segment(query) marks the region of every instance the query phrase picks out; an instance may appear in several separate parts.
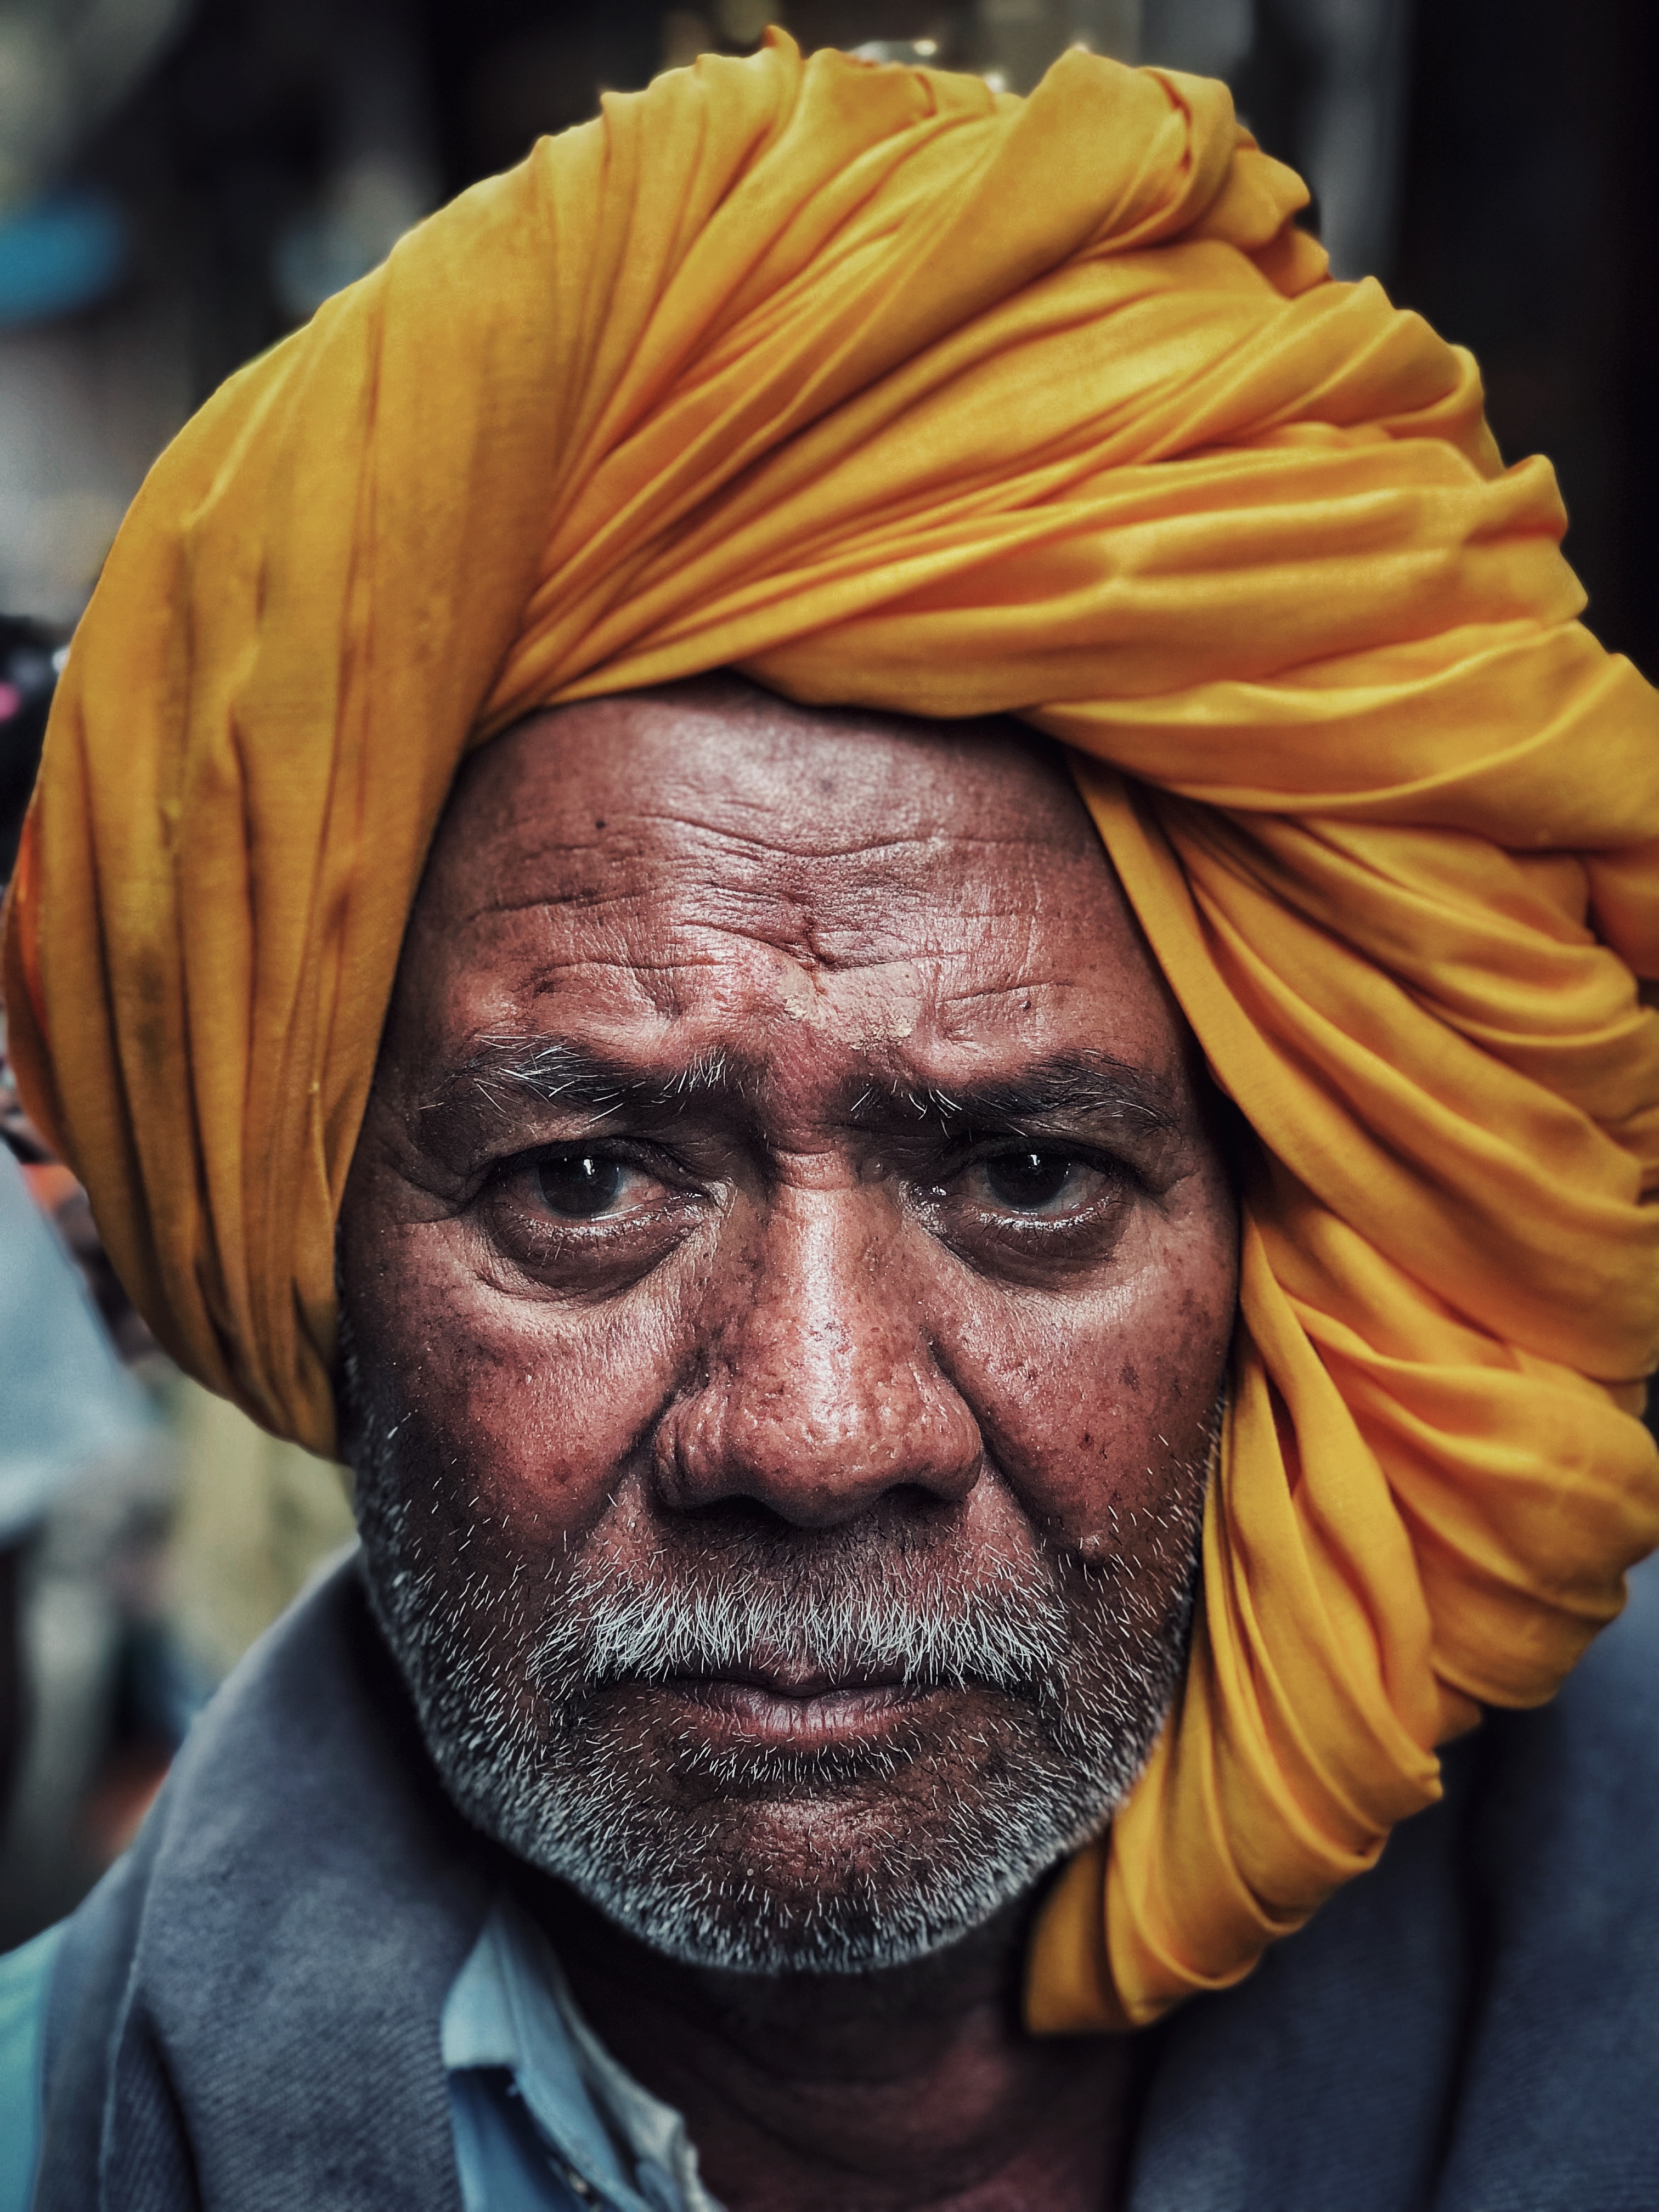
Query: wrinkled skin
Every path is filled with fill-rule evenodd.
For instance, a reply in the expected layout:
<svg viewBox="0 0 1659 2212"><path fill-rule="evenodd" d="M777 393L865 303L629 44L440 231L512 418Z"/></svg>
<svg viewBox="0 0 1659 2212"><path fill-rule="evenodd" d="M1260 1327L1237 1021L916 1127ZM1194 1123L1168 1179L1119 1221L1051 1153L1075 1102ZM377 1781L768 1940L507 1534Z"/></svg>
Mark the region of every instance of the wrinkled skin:
<svg viewBox="0 0 1659 2212"><path fill-rule="evenodd" d="M945 1545L975 1571L1033 1549L1137 1575L1177 1635L1202 1466L1235 1312L1237 1219L1194 1048L1073 788L1052 756L1000 724L925 727L878 715L815 714L715 679L539 715L481 751L457 786L416 903L341 1224L341 1280L363 1391L398 1445L447 1574L513 1587L577 1553L641 1564L736 1526L810 1547L844 1532ZM639 1944L553 1883L540 1901L588 2014L626 2065L685 2112L712 2190L729 2207L1097 2208L1110 2201L1123 2138L1128 2057L1113 2040L1037 2043L1019 2030L1017 1988L1030 1897L932 1958L866 1975L745 1977L682 1966ZM622 1688L647 1788L656 1747L678 1737L834 1745L905 1720L973 1740L976 1692L805 1680L761 1663L740 1679ZM775 1793L734 1808L734 1847L789 1881L860 1848L873 1811L854 1790L798 1802ZM492 1066L553 1040L636 1085L621 1105L491 1079Z"/></svg>

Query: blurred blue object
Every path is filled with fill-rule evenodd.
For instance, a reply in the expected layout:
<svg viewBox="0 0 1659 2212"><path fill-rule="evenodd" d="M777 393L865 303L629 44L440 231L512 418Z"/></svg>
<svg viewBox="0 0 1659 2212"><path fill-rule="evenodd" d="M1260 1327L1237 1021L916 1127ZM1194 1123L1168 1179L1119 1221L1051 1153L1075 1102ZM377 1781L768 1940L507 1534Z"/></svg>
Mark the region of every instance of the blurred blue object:
<svg viewBox="0 0 1659 2212"><path fill-rule="evenodd" d="M0 327L11 327L57 318L96 304L113 289L126 270L130 254L127 228L118 205L109 195L91 187L70 187L51 192L0 218Z"/></svg>
<svg viewBox="0 0 1659 2212"><path fill-rule="evenodd" d="M52 1973L65 1932L61 1923L0 1960L0 2206L27 2203L32 2196L38 2159L41 2113L40 2045Z"/></svg>
<svg viewBox="0 0 1659 2212"><path fill-rule="evenodd" d="M0 1545L18 1541L82 1472L135 1451L143 1444L155 1422L145 1394L121 1366L74 1262L35 1204L12 1152L0 1143Z"/></svg>

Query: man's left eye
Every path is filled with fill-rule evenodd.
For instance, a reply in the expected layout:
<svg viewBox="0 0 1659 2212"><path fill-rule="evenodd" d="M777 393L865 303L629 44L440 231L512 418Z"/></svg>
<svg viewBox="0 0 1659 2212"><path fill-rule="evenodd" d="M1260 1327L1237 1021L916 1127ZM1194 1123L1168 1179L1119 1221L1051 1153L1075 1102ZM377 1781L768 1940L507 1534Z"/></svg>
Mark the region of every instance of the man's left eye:
<svg viewBox="0 0 1659 2212"><path fill-rule="evenodd" d="M534 1164L533 1179L536 1194L549 1212L568 1219L591 1219L618 1210L632 1200L636 1205L652 1186L650 1179L623 1160L587 1149L575 1147L544 1156Z"/></svg>
<svg viewBox="0 0 1659 2212"><path fill-rule="evenodd" d="M1074 1212L1092 1203L1105 1180L1097 1168L1068 1152L1024 1147L991 1155L974 1163L967 1173L970 1187L976 1183L981 1201L1006 1212L1052 1218Z"/></svg>

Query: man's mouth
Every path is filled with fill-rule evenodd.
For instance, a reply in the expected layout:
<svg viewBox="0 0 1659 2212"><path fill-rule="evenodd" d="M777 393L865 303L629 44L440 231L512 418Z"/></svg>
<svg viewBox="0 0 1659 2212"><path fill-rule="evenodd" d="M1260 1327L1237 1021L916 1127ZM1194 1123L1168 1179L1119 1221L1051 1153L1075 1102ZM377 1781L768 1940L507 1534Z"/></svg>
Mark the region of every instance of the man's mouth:
<svg viewBox="0 0 1659 2212"><path fill-rule="evenodd" d="M941 1693L936 1685L906 1683L900 1673L835 1674L783 1668L753 1666L707 1673L678 1673L661 1681L635 1686L641 1693L672 1701L677 1724L720 1744L802 1753L848 1749L886 1736L923 1701Z"/></svg>

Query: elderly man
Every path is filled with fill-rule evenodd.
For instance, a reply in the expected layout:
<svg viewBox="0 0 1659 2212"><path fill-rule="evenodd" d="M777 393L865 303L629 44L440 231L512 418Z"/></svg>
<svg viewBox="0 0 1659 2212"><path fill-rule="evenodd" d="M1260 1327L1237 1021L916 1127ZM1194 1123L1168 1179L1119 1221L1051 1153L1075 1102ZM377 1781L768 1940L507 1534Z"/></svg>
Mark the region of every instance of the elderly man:
<svg viewBox="0 0 1659 2212"><path fill-rule="evenodd" d="M1659 1472L1638 1416L1659 1322L1659 751L1653 695L1583 632L1548 469L1498 463L1471 365L1367 286L1328 283L1293 180L1238 133L1220 87L1071 55L1028 103L939 74L799 55L777 34L757 58L669 76L451 208L216 399L157 465L70 655L9 915L7 984L20 1081L89 1188L123 1279L176 1356L278 1431L352 1463L363 1547L255 1652L198 1727L135 1849L70 1923L10 1962L13 2201L56 2207L878 2208L1608 2208L1650 2203L1659 1778L1646 1597L1547 1707L1659 1534Z"/></svg>

